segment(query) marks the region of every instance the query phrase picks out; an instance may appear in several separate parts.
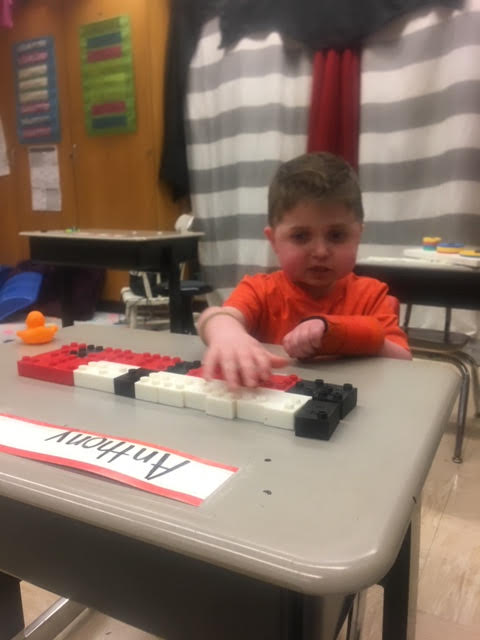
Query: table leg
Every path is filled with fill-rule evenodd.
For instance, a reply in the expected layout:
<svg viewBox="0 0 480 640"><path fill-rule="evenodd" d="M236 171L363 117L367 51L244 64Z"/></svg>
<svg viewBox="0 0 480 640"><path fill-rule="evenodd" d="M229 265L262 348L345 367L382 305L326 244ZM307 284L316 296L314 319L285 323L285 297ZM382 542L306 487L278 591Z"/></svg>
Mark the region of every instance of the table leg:
<svg viewBox="0 0 480 640"><path fill-rule="evenodd" d="M183 309L180 287L180 274L179 267L175 260L172 258L169 269L169 281L168 285L169 291L169 303L170 331L173 333L186 333L184 324Z"/></svg>
<svg viewBox="0 0 480 640"><path fill-rule="evenodd" d="M0 573L0 640L9 640L16 634L24 628L24 622L20 588L20 580L4 573Z"/></svg>
<svg viewBox="0 0 480 640"><path fill-rule="evenodd" d="M383 627L382 640L414 640L416 615L418 578L420 520L420 505L418 501L398 555L394 564L387 575L381 583L384 588Z"/></svg>
<svg viewBox="0 0 480 640"><path fill-rule="evenodd" d="M61 282L60 293L61 313L62 327L72 326L74 323L74 317L72 305L72 298L73 292L72 288L73 284L73 272L72 268L66 267L61 267L61 273L60 280Z"/></svg>

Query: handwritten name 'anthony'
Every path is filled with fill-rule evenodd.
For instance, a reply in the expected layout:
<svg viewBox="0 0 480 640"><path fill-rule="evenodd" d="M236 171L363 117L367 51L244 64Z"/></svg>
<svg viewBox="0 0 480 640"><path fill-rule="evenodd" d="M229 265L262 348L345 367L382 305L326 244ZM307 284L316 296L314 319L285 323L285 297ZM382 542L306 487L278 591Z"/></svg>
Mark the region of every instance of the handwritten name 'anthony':
<svg viewBox="0 0 480 640"><path fill-rule="evenodd" d="M127 456L140 463L147 464L151 467L145 475L145 479L150 481L177 470L186 465L190 464L191 460L185 460L172 466L168 466L168 462L171 456L171 453L166 453L147 447L141 446L123 441L117 441L103 437L89 435L72 431L65 431L65 432L46 438L45 441L56 441L66 446L77 446L86 449L95 449L99 452L95 459L101 459L111 453L111 456L104 459L109 465L122 456Z"/></svg>

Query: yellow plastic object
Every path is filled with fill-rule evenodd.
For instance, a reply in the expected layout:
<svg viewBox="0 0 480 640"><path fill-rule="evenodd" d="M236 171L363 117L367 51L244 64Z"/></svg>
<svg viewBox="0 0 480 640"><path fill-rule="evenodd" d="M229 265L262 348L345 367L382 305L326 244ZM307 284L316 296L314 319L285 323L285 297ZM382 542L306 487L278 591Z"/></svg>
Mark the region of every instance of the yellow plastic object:
<svg viewBox="0 0 480 640"><path fill-rule="evenodd" d="M461 250L457 247L441 247L437 246L436 250L438 253L449 254L458 254Z"/></svg>
<svg viewBox="0 0 480 640"><path fill-rule="evenodd" d="M443 239L440 237L423 237L422 242L423 245L429 245L429 246L438 244Z"/></svg>
<svg viewBox="0 0 480 640"><path fill-rule="evenodd" d="M480 250L462 250L461 252L460 250L460 255L468 257L480 257Z"/></svg>
<svg viewBox="0 0 480 640"><path fill-rule="evenodd" d="M26 322L26 329L17 331L17 335L27 344L41 344L49 342L52 340L58 328L56 325L45 325L45 317L40 311L32 311L27 315Z"/></svg>

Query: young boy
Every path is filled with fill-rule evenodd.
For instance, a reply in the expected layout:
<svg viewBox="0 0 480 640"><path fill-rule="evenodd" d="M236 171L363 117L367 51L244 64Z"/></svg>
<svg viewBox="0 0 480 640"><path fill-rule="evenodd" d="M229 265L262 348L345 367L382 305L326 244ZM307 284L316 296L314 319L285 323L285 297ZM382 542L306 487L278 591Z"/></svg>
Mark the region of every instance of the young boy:
<svg viewBox="0 0 480 640"><path fill-rule="evenodd" d="M281 165L270 186L268 200L268 224L264 232L278 258L281 270L270 273L244 277L222 307L210 307L203 312L198 322L198 334L208 346L204 360L204 372L209 379L218 366L230 387L259 385L270 376L272 368L286 365L287 360L270 353L261 343L282 344L289 357L303 359L324 355L371 355L407 359L411 358L406 337L398 325L397 318L388 297L388 286L374 279L352 274L363 227L363 210L360 189L354 171L342 159L327 153L311 153L303 155Z"/></svg>

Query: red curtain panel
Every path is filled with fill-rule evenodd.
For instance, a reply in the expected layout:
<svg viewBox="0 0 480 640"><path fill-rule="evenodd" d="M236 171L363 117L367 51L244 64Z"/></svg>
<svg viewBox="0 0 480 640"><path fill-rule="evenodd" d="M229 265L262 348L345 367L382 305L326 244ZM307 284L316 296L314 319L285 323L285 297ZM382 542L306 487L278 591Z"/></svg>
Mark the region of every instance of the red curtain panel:
<svg viewBox="0 0 480 640"><path fill-rule="evenodd" d="M360 96L360 51L353 49L346 49L341 51L331 50L317 52L314 57L312 95L309 123L308 140L308 151L328 151L343 157L347 161L356 169L358 168L358 151Z"/></svg>

